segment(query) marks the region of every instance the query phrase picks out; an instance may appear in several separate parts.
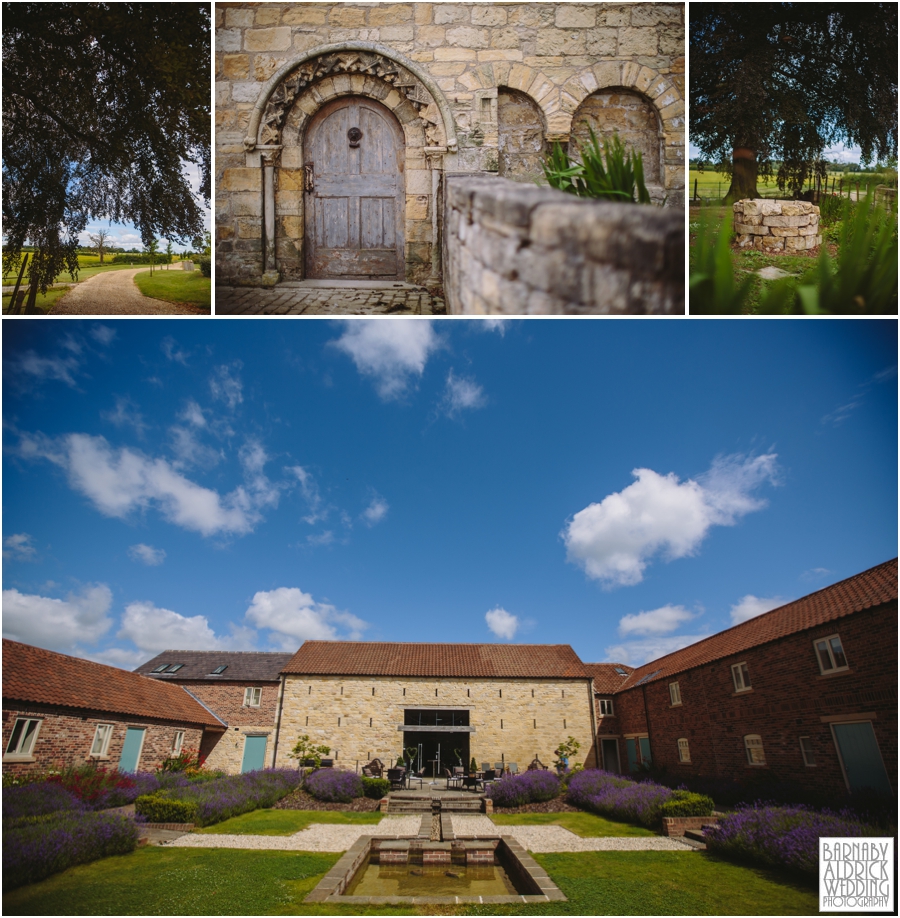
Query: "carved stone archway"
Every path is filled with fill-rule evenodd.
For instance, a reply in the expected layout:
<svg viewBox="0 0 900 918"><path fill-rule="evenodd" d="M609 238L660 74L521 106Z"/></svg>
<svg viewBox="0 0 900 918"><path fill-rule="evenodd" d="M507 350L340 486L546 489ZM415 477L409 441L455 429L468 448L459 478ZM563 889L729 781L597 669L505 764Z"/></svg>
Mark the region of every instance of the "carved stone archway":
<svg viewBox="0 0 900 918"><path fill-rule="evenodd" d="M458 145L452 113L443 93L426 72L395 51L372 42L351 42L318 47L281 68L263 87L251 115L244 146L248 154L248 166L257 161L263 170L263 283L276 284L286 269L290 276L303 277L303 218L304 214L303 139L307 121L323 105L338 96L356 95L376 100L389 108L400 121L406 139L407 161L407 250L406 279L429 284L440 281L439 202L444 155L455 153Z"/></svg>

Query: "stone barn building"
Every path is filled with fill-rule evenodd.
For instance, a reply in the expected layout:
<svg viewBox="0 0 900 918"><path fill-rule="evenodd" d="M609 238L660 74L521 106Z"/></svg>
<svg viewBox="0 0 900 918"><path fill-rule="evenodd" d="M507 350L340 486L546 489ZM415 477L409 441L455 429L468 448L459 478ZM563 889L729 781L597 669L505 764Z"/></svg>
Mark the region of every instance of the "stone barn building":
<svg viewBox="0 0 900 918"><path fill-rule="evenodd" d="M541 161L554 140L571 147L593 127L601 140L615 132L643 155L647 184L655 201L684 206L684 5L679 3L591 4L493 3L216 3L216 271L219 284L272 285L284 279L392 280L432 286L442 281L441 231L446 175L495 175L530 184L541 171Z"/></svg>
<svg viewBox="0 0 900 918"><path fill-rule="evenodd" d="M521 771L537 756L546 765L552 764L554 750L571 735L581 743L580 762L590 753L594 731L591 698L591 678L569 645L440 644L320 641L306 641L283 670L284 684L277 766L291 763L287 756L299 735L308 735L313 743L330 745L336 767L354 769L377 757L388 765L411 748L430 776L433 769L478 763L516 763Z"/></svg>

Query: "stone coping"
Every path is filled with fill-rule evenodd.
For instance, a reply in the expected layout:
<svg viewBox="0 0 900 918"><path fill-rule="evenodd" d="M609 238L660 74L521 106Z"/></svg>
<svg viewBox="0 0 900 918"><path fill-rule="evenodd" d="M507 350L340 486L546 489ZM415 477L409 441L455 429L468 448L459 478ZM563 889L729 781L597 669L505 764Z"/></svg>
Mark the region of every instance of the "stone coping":
<svg viewBox="0 0 900 918"><path fill-rule="evenodd" d="M566 897L545 871L517 840L511 836L496 836L497 845L504 845L507 853L525 876L527 883L540 892L535 894L526 894L487 896L348 896L343 894L367 859L374 841L395 843L396 839L381 839L366 836L361 838L344 854L319 883L304 899L305 903L343 904L365 906L390 905L432 905L544 903L552 901L567 901Z"/></svg>

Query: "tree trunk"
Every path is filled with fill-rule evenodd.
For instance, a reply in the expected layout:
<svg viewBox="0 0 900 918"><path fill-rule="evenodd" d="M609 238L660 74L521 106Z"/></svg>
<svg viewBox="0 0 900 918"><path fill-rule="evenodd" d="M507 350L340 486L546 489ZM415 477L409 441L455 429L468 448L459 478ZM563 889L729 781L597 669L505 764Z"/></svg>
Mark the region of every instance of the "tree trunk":
<svg viewBox="0 0 900 918"><path fill-rule="evenodd" d="M760 194L757 188L757 164L754 150L744 147L736 147L733 152L733 171L731 185L724 199L725 204L730 204L740 200L760 198Z"/></svg>

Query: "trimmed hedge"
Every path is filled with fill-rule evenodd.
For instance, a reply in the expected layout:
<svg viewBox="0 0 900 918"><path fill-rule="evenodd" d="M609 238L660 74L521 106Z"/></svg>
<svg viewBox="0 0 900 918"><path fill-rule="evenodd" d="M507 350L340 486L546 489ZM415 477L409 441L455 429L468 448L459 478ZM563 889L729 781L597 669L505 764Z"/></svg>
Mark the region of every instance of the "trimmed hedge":
<svg viewBox="0 0 900 918"><path fill-rule="evenodd" d="M212 269L212 260L210 256L204 256L199 259L199 263L201 272L204 277L211 277Z"/></svg>
<svg viewBox="0 0 900 918"><path fill-rule="evenodd" d="M31 883L37 882L77 864L88 863L111 855L128 853L137 847L139 833L134 820L126 817L88 812L63 811L31 823L14 828L3 827L3 890L7 891Z"/></svg>
<svg viewBox="0 0 900 918"><path fill-rule="evenodd" d="M366 797L374 799L381 799L389 793L390 789L390 782L388 779L369 777L361 777L363 792Z"/></svg>
<svg viewBox="0 0 900 918"><path fill-rule="evenodd" d="M681 817L708 816L712 814L715 805L712 797L683 790L675 790L671 798L660 806L660 817Z"/></svg>
<svg viewBox="0 0 900 918"><path fill-rule="evenodd" d="M136 812L152 822L192 822L198 826L210 825L231 817L260 808L269 807L296 788L300 782L299 772L292 769L271 769L249 772L236 776L230 776L174 788L139 797L135 802Z"/></svg>

